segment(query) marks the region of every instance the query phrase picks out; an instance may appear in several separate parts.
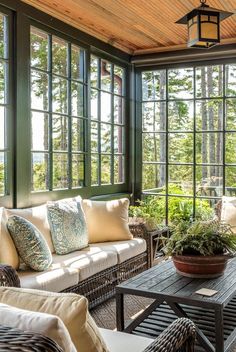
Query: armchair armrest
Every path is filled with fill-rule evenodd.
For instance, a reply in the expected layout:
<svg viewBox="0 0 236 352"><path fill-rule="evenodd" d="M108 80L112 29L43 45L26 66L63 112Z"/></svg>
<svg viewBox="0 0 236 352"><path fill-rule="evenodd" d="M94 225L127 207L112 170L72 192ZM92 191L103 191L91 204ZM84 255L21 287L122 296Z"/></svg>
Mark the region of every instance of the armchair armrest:
<svg viewBox="0 0 236 352"><path fill-rule="evenodd" d="M43 352L47 351L48 352L63 352L62 348L55 342L51 339L47 337L37 333L32 332L28 332L21 330L0 325L0 351L16 351L20 352L20 351L24 352L28 351Z"/></svg>
<svg viewBox="0 0 236 352"><path fill-rule="evenodd" d="M158 336L158 338L153 341L143 352L175 352L179 351L186 352L194 352L194 346L196 335L196 331L194 323L190 320L186 318L180 318L176 320Z"/></svg>
<svg viewBox="0 0 236 352"><path fill-rule="evenodd" d="M11 267L11 266L3 264L0 264L0 286L16 287L20 287L20 281L17 273L16 270Z"/></svg>

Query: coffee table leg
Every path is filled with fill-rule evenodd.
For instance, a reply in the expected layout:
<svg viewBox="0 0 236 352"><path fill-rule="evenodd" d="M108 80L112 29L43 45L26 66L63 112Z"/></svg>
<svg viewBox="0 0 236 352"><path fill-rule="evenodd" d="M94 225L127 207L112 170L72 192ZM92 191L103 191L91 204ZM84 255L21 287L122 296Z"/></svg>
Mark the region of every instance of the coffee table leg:
<svg viewBox="0 0 236 352"><path fill-rule="evenodd" d="M121 293L116 293L116 320L117 330L119 331L123 331L124 329L124 295Z"/></svg>
<svg viewBox="0 0 236 352"><path fill-rule="evenodd" d="M223 352L224 350L224 334L223 315L223 309L221 308L219 308L215 310L215 324L216 342L216 347L215 351L218 352Z"/></svg>

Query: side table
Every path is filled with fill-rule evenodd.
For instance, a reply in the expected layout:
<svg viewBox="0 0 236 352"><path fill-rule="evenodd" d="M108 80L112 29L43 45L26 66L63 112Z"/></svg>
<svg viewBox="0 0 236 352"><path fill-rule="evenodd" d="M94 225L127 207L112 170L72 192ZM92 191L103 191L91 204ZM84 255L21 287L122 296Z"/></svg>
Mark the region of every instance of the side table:
<svg viewBox="0 0 236 352"><path fill-rule="evenodd" d="M157 229L152 231L148 230L145 224L141 222L136 222L131 218L130 217L129 227L131 232L134 236L135 237L140 237L145 239L147 244L148 260L148 268L152 267L158 257L158 251L160 250L161 246L161 237L169 237L169 229L167 226L160 229Z"/></svg>

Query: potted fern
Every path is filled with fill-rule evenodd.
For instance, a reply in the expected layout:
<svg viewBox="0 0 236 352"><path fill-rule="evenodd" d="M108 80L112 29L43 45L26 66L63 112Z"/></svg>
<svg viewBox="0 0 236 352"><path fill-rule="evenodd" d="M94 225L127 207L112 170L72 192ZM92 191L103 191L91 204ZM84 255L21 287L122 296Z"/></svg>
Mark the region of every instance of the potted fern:
<svg viewBox="0 0 236 352"><path fill-rule="evenodd" d="M173 262L176 268L177 272L185 276L196 278L212 278L222 275L226 267L228 259L235 255L236 251L236 236L232 231L229 225L213 220L209 221L197 221L191 224L187 222L181 222L172 228L172 236L168 239L163 251L169 256L172 256Z"/></svg>

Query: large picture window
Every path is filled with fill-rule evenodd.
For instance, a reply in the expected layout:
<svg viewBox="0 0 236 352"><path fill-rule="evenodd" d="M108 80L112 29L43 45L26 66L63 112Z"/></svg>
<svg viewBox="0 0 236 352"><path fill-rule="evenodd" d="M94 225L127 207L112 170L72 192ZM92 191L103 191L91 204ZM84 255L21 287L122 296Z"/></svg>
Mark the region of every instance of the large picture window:
<svg viewBox="0 0 236 352"><path fill-rule="evenodd" d="M209 209L214 206L220 197L225 194L230 196L236 194L236 97L236 64L221 64L215 65L167 69L142 72L142 146L143 153L142 192L144 196L157 196L162 207L162 220L166 219L170 221L175 215L178 207L185 209L195 217L204 209Z"/></svg>
<svg viewBox="0 0 236 352"><path fill-rule="evenodd" d="M124 141L125 135L125 79L125 69L105 60L95 56L91 56L91 143L91 182L92 186L101 185L120 184L125 182L125 145Z"/></svg>
<svg viewBox="0 0 236 352"><path fill-rule="evenodd" d="M9 72L10 68L9 61L9 19L7 15L0 13L0 196L5 196L9 194L8 183L9 185L8 170L10 154L9 136L10 116L9 78Z"/></svg>
<svg viewBox="0 0 236 352"><path fill-rule="evenodd" d="M85 156L85 149L84 132L87 119L85 113L85 105L84 98L86 90L85 73L84 67L85 61L85 51L78 46L63 39L57 36L49 34L35 27L31 27L31 142L31 152L32 158L31 177L31 188L32 192L76 188L84 186L85 180L84 170Z"/></svg>

